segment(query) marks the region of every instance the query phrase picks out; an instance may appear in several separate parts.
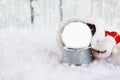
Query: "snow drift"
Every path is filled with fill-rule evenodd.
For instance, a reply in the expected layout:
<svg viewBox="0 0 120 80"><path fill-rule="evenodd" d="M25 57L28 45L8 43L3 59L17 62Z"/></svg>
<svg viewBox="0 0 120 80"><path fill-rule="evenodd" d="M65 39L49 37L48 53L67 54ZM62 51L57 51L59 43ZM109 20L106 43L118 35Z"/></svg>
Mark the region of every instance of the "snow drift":
<svg viewBox="0 0 120 80"><path fill-rule="evenodd" d="M120 67L106 62L107 61L102 60L102 61L97 60L91 63L90 65L86 66L80 66L72 67L63 65L59 63L57 56L58 52L56 42L56 37L55 39L56 33L56 32L55 28L48 27L46 28L26 28L18 29L13 28L1 29L0 32L0 80L116 80L120 79Z"/></svg>

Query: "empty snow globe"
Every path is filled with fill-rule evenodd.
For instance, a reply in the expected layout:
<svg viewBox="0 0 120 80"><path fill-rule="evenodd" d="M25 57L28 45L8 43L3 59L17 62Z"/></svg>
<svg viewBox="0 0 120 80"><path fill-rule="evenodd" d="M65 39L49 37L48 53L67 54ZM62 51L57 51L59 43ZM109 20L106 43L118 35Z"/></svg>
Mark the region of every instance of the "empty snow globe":
<svg viewBox="0 0 120 80"><path fill-rule="evenodd" d="M68 20L66 21L61 23L61 24L58 31L58 44L59 42L58 47L59 45L61 60L60 58L61 62L62 63L73 64L77 65L88 64L92 61L91 49L89 48L93 34L93 33L90 27L90 24L85 23L79 20Z"/></svg>

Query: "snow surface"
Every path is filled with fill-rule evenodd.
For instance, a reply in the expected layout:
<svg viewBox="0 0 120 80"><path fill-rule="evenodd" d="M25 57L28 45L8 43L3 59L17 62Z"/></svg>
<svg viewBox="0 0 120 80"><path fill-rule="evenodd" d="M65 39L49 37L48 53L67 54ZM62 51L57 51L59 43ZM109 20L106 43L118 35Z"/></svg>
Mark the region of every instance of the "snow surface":
<svg viewBox="0 0 120 80"><path fill-rule="evenodd" d="M97 60L91 63L90 65L86 66L80 66L72 67L63 65L59 63L57 55L58 53L56 42L56 37L55 39L56 34L55 29L54 29L50 27L45 27L47 28L20 28L22 29L12 28L0 29L0 80L119 80L120 78L120 67L112 64L110 64L105 61L99 61Z"/></svg>
<svg viewBox="0 0 120 80"><path fill-rule="evenodd" d="M62 39L65 45L65 47L72 48L81 48L89 46L92 38L92 34L90 29L87 25L80 22L74 22L70 23L67 25L65 27L62 34L60 35L62 35Z"/></svg>

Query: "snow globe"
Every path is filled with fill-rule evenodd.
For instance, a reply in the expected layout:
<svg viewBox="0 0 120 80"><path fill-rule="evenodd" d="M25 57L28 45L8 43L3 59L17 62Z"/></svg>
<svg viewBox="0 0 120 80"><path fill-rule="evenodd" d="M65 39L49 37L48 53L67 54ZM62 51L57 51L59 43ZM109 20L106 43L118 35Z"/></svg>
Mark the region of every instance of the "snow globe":
<svg viewBox="0 0 120 80"><path fill-rule="evenodd" d="M57 39L59 50L60 55L59 53L61 63L65 63L70 65L71 64L78 65L89 64L93 59L92 55L91 54L91 49L89 47L91 44L92 37L94 33L94 31L93 30L94 29L95 31L94 25L92 28L93 28L92 30L91 28L90 26L92 26L91 24L87 24L87 23L80 21L82 20L76 19L70 19L72 20L63 21L60 25L58 30Z"/></svg>

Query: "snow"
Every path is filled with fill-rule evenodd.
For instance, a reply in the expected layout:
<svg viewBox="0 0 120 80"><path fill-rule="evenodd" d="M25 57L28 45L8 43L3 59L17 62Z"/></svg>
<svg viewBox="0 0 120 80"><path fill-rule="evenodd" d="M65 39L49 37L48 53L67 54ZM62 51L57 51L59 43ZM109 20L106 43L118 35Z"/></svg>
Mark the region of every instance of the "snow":
<svg viewBox="0 0 120 80"><path fill-rule="evenodd" d="M89 65L87 66L78 66L74 67L66 66L62 64L59 63L57 55L58 53L57 47L55 39L56 34L55 29L48 27L44 28L20 28L22 29L16 28L10 28L0 29L0 80L116 80L120 79L120 67L106 62L107 61L101 60L103 61L96 60Z"/></svg>
<svg viewBox="0 0 120 80"><path fill-rule="evenodd" d="M70 23L67 25L65 27L62 34L61 33L62 37L62 41L64 42L65 46L65 47L74 48L81 48L89 46L92 36L91 30L90 29L86 24L79 22L73 22L71 23Z"/></svg>
<svg viewBox="0 0 120 80"><path fill-rule="evenodd" d="M1 0L0 3L0 80L119 80L120 78L120 67L116 65L110 64L103 60L96 60L89 65L87 66L78 66L74 67L66 66L62 64L59 63L58 56L58 50L56 42L56 29L57 28L53 27L54 23L51 22L55 19L57 20L56 16L50 20L48 19L49 15L47 19L48 23L44 23L44 21L40 23L41 19L46 19L45 15L43 18L44 13L40 13L42 14L40 21L39 19L36 21L42 25L34 25L32 29L31 27L30 20L30 16L29 1L27 0ZM53 7L53 13L51 10L51 14L56 13ZM42 10L38 8L42 8L43 5L39 7L37 7L40 11L41 12ZM51 26L44 26L45 24L49 25L50 22ZM40 0L40 4L44 1ZM55 20L55 26L57 23ZM48 8L46 11L49 10ZM54 4L56 4L55 1Z"/></svg>

